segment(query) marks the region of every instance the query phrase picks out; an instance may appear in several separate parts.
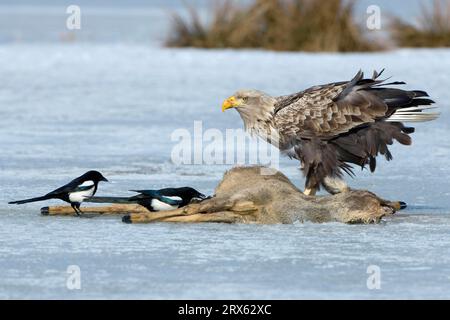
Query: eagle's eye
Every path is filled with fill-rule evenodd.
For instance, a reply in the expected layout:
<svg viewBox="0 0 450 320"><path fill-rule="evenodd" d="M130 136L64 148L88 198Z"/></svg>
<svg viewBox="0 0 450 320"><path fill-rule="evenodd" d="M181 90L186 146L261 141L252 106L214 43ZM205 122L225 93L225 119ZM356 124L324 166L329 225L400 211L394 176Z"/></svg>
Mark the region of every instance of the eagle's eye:
<svg viewBox="0 0 450 320"><path fill-rule="evenodd" d="M249 99L248 97L243 97L242 100L244 103L247 103Z"/></svg>

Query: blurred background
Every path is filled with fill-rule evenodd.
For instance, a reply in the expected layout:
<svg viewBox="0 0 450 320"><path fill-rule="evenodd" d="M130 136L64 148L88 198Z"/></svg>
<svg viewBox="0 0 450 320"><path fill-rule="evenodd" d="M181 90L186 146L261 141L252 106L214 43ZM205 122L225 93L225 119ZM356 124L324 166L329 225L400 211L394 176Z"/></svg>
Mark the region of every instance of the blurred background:
<svg viewBox="0 0 450 320"><path fill-rule="evenodd" d="M261 9L277 13L275 7L291 2L300 7L314 1L302 0L289 1L257 0L226 1L220 0L191 0L187 1L177 0L131 0L126 2L117 0L81 0L77 1L55 0L45 0L37 2L30 0L1 0L0 5L0 42L36 42L40 41L51 42L78 41L87 42L121 42L162 44L177 36L170 33L173 23L172 14L176 12L185 17L189 15L186 11L187 7L195 8L203 21L214 21L214 13L226 3L229 7L225 15L233 15L233 11L238 7L243 11L250 10L247 14L247 20L251 15L262 14ZM375 1L365 0L350 1L344 0L331 0L325 6L323 1L315 1L323 9L314 10L316 18L331 7L340 8L350 7L354 15L347 18L363 25L365 24L366 11L369 6L374 4L380 7L384 26L381 31L387 33L386 24L393 18L401 19L409 24L420 25L420 18L424 15L423 7L432 9L434 0L412 0L407 3L400 1L379 0ZM79 5L82 10L82 28L73 32L69 32L64 24L67 18L66 9L71 4ZM442 3L440 13L444 18L448 13L446 1L435 1ZM298 15L290 19L300 23L301 19ZM287 13L286 17L280 16L280 20L290 20ZM336 16L339 10L335 10L330 13ZM313 16L304 16L305 19L313 19ZM337 28L335 35L340 32Z"/></svg>
<svg viewBox="0 0 450 320"><path fill-rule="evenodd" d="M449 1L331 0L164 1L28 0L0 0L0 7L0 232L0 298L208 298L250 299L343 298L449 298L450 288L450 166L450 118L448 110L450 98L450 31ZM240 88L256 88L275 96L297 92L314 85L351 79L360 68L368 74L386 68L383 76L408 83L404 88L426 90L443 113L437 121L417 125L412 147L392 145L393 162L379 160L375 174L356 168L357 178L348 180L351 187L371 190L386 198L408 202L408 210L380 225L364 226L305 224L265 226L193 225L125 225L117 218L74 219L70 217L41 217L39 211L40 206L62 204L58 200L18 206L7 205L8 201L44 194L90 169L100 170L112 183L101 185L97 195L130 195L129 189L147 189L174 186L191 186L206 194L212 194L223 173L232 165L176 165L171 160L171 153L177 142L171 136L179 128L193 132L194 121L202 121L203 129L242 129L242 121L236 112L221 113L221 102ZM304 182L297 162L282 157L279 169L301 188ZM382 290L368 290L366 283L368 265L378 265L382 272ZM82 273L82 290L67 290L67 265L78 265ZM67 8L76 4L81 12L79 29L67 28L76 24ZM367 21L379 8L380 28L367 28Z"/></svg>

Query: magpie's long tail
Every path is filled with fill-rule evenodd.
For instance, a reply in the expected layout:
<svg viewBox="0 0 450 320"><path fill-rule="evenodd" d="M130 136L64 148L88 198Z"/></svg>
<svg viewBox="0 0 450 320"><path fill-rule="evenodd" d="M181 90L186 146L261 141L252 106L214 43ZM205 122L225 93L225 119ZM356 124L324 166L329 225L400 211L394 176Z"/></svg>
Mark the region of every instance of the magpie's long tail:
<svg viewBox="0 0 450 320"><path fill-rule="evenodd" d="M85 202L96 203L104 203L123 204L134 204L138 203L138 202L127 197L93 197L85 199Z"/></svg>
<svg viewBox="0 0 450 320"><path fill-rule="evenodd" d="M46 195L44 196L38 197L27 199L16 201L9 202L8 204L23 204L33 202L35 202L47 200L53 198L50 196Z"/></svg>

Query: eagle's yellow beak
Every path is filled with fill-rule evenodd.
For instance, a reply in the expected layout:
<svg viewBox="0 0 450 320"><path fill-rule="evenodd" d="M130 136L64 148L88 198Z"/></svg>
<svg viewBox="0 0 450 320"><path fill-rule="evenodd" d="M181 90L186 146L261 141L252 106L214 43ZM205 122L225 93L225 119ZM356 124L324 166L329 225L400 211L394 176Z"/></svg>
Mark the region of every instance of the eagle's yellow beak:
<svg viewBox="0 0 450 320"><path fill-rule="evenodd" d="M222 107L222 112L223 112L228 109L238 106L239 106L239 103L237 99L233 96L231 96L223 102Z"/></svg>

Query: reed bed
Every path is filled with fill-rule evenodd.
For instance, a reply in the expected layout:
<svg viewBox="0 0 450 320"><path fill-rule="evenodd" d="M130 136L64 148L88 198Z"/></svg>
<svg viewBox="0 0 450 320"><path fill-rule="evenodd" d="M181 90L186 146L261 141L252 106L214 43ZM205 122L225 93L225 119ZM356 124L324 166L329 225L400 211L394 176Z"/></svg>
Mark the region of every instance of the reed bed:
<svg viewBox="0 0 450 320"><path fill-rule="evenodd" d="M170 47L230 48L258 48L281 51L345 52L364 51L375 51L383 48L380 44L368 38L362 27L357 24L354 18L355 1L343 0L255 0L252 4L244 6L230 0L216 2L212 11L211 20L205 24L201 19L198 11L192 7L188 7L188 18L184 17L178 14L173 15L172 29L166 45Z"/></svg>
<svg viewBox="0 0 450 320"><path fill-rule="evenodd" d="M412 23L406 22L398 18L393 19L391 26L391 32L393 40L401 47L450 47L450 0L434 0L431 5L422 5L420 16Z"/></svg>

